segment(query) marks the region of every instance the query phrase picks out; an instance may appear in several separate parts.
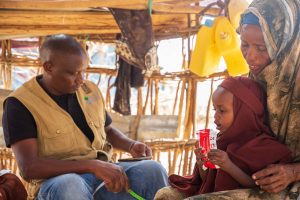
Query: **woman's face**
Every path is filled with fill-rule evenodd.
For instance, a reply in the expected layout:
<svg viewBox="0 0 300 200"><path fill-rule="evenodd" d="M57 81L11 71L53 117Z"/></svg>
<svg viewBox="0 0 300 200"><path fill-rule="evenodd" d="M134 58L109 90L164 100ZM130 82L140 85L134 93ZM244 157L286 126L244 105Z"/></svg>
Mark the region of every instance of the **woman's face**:
<svg viewBox="0 0 300 200"><path fill-rule="evenodd" d="M214 110L215 108L214 122L216 125L216 129L220 131L221 134L228 130L232 124L234 120L233 100L233 94L225 89L221 87L218 87L213 94L212 99Z"/></svg>
<svg viewBox="0 0 300 200"><path fill-rule="evenodd" d="M250 71L255 75L259 74L267 65L271 63L271 60L267 51L267 49L264 41L262 32L259 26L255 25L245 24L243 25L242 25L240 33L241 33L241 50L245 59L249 66Z"/></svg>

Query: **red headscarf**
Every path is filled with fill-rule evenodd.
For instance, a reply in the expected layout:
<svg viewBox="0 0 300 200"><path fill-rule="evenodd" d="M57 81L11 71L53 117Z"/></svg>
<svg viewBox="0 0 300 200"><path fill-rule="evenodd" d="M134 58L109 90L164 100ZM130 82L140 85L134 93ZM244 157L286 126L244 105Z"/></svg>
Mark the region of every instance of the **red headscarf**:
<svg viewBox="0 0 300 200"><path fill-rule="evenodd" d="M222 82L220 86L232 93L234 97L233 101L234 119L233 123L229 129L217 138L217 148L227 152L228 156L232 161L234 163L246 173L251 176L255 172L264 168L269 164L287 162L291 159L291 151L282 144L277 141L271 136L271 132L269 128L265 123L264 94L258 83L250 79L243 77L229 77ZM176 175L172 175L168 178L171 185L188 196L212 192L242 188L242 186L228 174L221 169L208 169L205 180L201 180L197 164L196 164L192 175L183 177Z"/></svg>

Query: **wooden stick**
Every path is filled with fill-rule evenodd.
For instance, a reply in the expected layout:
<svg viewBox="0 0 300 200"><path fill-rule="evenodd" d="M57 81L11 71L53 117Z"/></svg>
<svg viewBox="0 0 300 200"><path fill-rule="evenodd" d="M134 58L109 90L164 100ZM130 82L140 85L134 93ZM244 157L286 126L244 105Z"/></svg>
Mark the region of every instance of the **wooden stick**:
<svg viewBox="0 0 300 200"><path fill-rule="evenodd" d="M172 115L175 115L176 106L177 104L178 96L180 84L182 81L180 81L182 80L178 81L178 84L176 90L176 94L174 103L173 108Z"/></svg>
<svg viewBox="0 0 300 200"><path fill-rule="evenodd" d="M178 157L179 151L179 150L177 147L175 150L174 148L174 153L173 157L172 164L171 168L169 172L170 174L174 174L175 170Z"/></svg>
<svg viewBox="0 0 300 200"><path fill-rule="evenodd" d="M1 61L5 61L3 62L1 62L1 79L3 80L3 84L5 89L9 89L6 86L6 75L5 73L6 69L5 71L6 55L6 49L7 47L6 40L2 40L1 43L1 49L2 47L1 56Z"/></svg>
<svg viewBox="0 0 300 200"><path fill-rule="evenodd" d="M138 105L137 106L137 115L141 116L143 112L143 104L142 91L142 87L138 87L140 88L137 88L138 96L137 94L138 98L138 102L137 100Z"/></svg>
<svg viewBox="0 0 300 200"><path fill-rule="evenodd" d="M186 68L186 54L184 50L185 45L184 41L184 37L182 37L181 40L182 44L182 48L181 51L183 59L182 62L182 69L186 70L187 66Z"/></svg>
<svg viewBox="0 0 300 200"><path fill-rule="evenodd" d="M137 91L138 92L137 99L138 104L137 109L137 113L135 118L132 124L129 136L132 139L137 140L138 136L138 129L140 121L142 114L142 89L140 88L138 88Z"/></svg>
<svg viewBox="0 0 300 200"><path fill-rule="evenodd" d="M192 163L193 159L194 151L194 146L190 147L189 146L190 155L189 159L188 174L191 174L192 173L193 161Z"/></svg>
<svg viewBox="0 0 300 200"><path fill-rule="evenodd" d="M159 100L158 102L159 98L159 80L157 79L155 79L155 100L154 111L154 115L158 115L159 107Z"/></svg>
<svg viewBox="0 0 300 200"><path fill-rule="evenodd" d="M180 148L180 159L178 173L180 173L182 165L183 155L185 147L185 144L180 147L177 148Z"/></svg>
<svg viewBox="0 0 300 200"><path fill-rule="evenodd" d="M180 96L179 108L178 115L178 120L177 135L180 135L181 131L182 121L182 116L183 104L185 91L186 83L186 79L183 79L182 82L182 84Z"/></svg>
<svg viewBox="0 0 300 200"><path fill-rule="evenodd" d="M7 69L6 73L7 71L7 87L8 89L12 89L12 63L10 62L7 62L6 69ZM9 61L11 60L12 56L11 41L12 40L7 40L7 54L6 59Z"/></svg>
<svg viewBox="0 0 300 200"><path fill-rule="evenodd" d="M99 74L98 81L97 80L97 85L98 87L101 81L101 74Z"/></svg>
<svg viewBox="0 0 300 200"><path fill-rule="evenodd" d="M145 115L148 103L149 96L150 92L150 79L148 79L147 82L148 86L147 87L147 92L145 101L143 109L143 115Z"/></svg>
<svg viewBox="0 0 300 200"><path fill-rule="evenodd" d="M150 79L150 106L151 114L152 116L154 112L153 105L153 79Z"/></svg>
<svg viewBox="0 0 300 200"><path fill-rule="evenodd" d="M207 106L206 115L205 129L206 127L207 129L209 122L209 117L211 104L213 92L213 88L214 78L212 78L211 81L210 94Z"/></svg>
<svg viewBox="0 0 300 200"><path fill-rule="evenodd" d="M184 152L185 156L184 154L184 162L182 174L185 175L187 174L187 170L189 157L189 153L186 149Z"/></svg>
<svg viewBox="0 0 300 200"><path fill-rule="evenodd" d="M193 129L192 136L194 139L195 135L195 134L197 130L197 90L198 82L195 80L193 80L193 89L194 87L193 92L194 90L193 95L193 97L192 97L194 101L193 102L193 106L192 110L193 114L192 118L193 120Z"/></svg>
<svg viewBox="0 0 300 200"><path fill-rule="evenodd" d="M172 153L170 149L166 152L168 152L168 172L170 176L171 172L170 174L172 166L171 157L171 153Z"/></svg>
<svg viewBox="0 0 300 200"><path fill-rule="evenodd" d="M111 76L110 76L107 83L106 98L105 97L106 101L105 104L107 109L111 110L110 109L110 102L109 104L110 100L110 96L109 92L110 94L109 90L110 84Z"/></svg>
<svg viewBox="0 0 300 200"><path fill-rule="evenodd" d="M190 119L191 114L189 113L191 113L191 109L190 109L192 98L191 99L192 94L191 96L192 90L192 82L190 79L188 82L188 86L187 91L188 89L186 96L186 109L184 125L185 128L184 133L183 139L188 139L190 138L191 126L191 117Z"/></svg>

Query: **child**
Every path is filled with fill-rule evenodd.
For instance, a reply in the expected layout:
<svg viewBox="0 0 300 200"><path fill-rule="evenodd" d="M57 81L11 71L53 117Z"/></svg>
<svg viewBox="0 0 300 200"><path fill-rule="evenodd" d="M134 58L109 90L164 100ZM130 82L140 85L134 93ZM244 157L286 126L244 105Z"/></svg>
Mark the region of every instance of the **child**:
<svg viewBox="0 0 300 200"><path fill-rule="evenodd" d="M212 100L215 111L214 122L218 131L217 144L218 149L210 151L207 156L212 163L221 167L218 169L209 169L203 172L201 159L204 155L201 154L201 149L196 149L195 152L197 161L192 175L184 177L172 174L169 178L170 185L182 192L187 196L191 196L199 194L242 188L249 188L255 186L255 181L250 177L253 173L266 167L270 164L288 162L291 158L291 151L273 138L270 129L265 123L264 94L258 83L250 79L243 77L229 77L223 81L213 94Z"/></svg>

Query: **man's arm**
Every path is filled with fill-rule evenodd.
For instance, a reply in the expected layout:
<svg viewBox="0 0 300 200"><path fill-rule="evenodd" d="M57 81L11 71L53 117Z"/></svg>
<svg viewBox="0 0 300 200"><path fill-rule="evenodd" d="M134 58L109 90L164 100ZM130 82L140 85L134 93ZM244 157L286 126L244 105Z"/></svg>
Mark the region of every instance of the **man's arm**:
<svg viewBox="0 0 300 200"><path fill-rule="evenodd" d="M117 129L110 125L105 127L105 131L107 135L107 141L111 143L113 147L124 151L127 152L131 153L132 156L135 157L151 156L152 154L151 149L143 143L130 139Z"/></svg>
<svg viewBox="0 0 300 200"><path fill-rule="evenodd" d="M110 125L105 127L105 131L107 136L108 143L109 141L115 149L116 148L122 150L126 152L129 152L132 147L132 146L135 142L135 141L127 137L122 132L115 128Z"/></svg>
<svg viewBox="0 0 300 200"><path fill-rule="evenodd" d="M264 190L268 192L275 193L279 192L283 190L291 183L298 181L300 181L300 163L297 163L293 164L273 164L268 166L268 167L253 174L252 177L255 181L256 184L258 185Z"/></svg>
<svg viewBox="0 0 300 200"><path fill-rule="evenodd" d="M20 170L22 174L25 179L46 179L51 177L69 173L76 173L80 174L85 173L91 173L100 179L106 181L106 188L110 191L115 192L119 192L124 188L128 191L128 182L127 177L122 168L116 165L106 162L98 160L83 160L73 161L61 160L42 158L38 156L38 147L37 140L33 138L30 139L22 140L15 143L11 145L17 161Z"/></svg>

